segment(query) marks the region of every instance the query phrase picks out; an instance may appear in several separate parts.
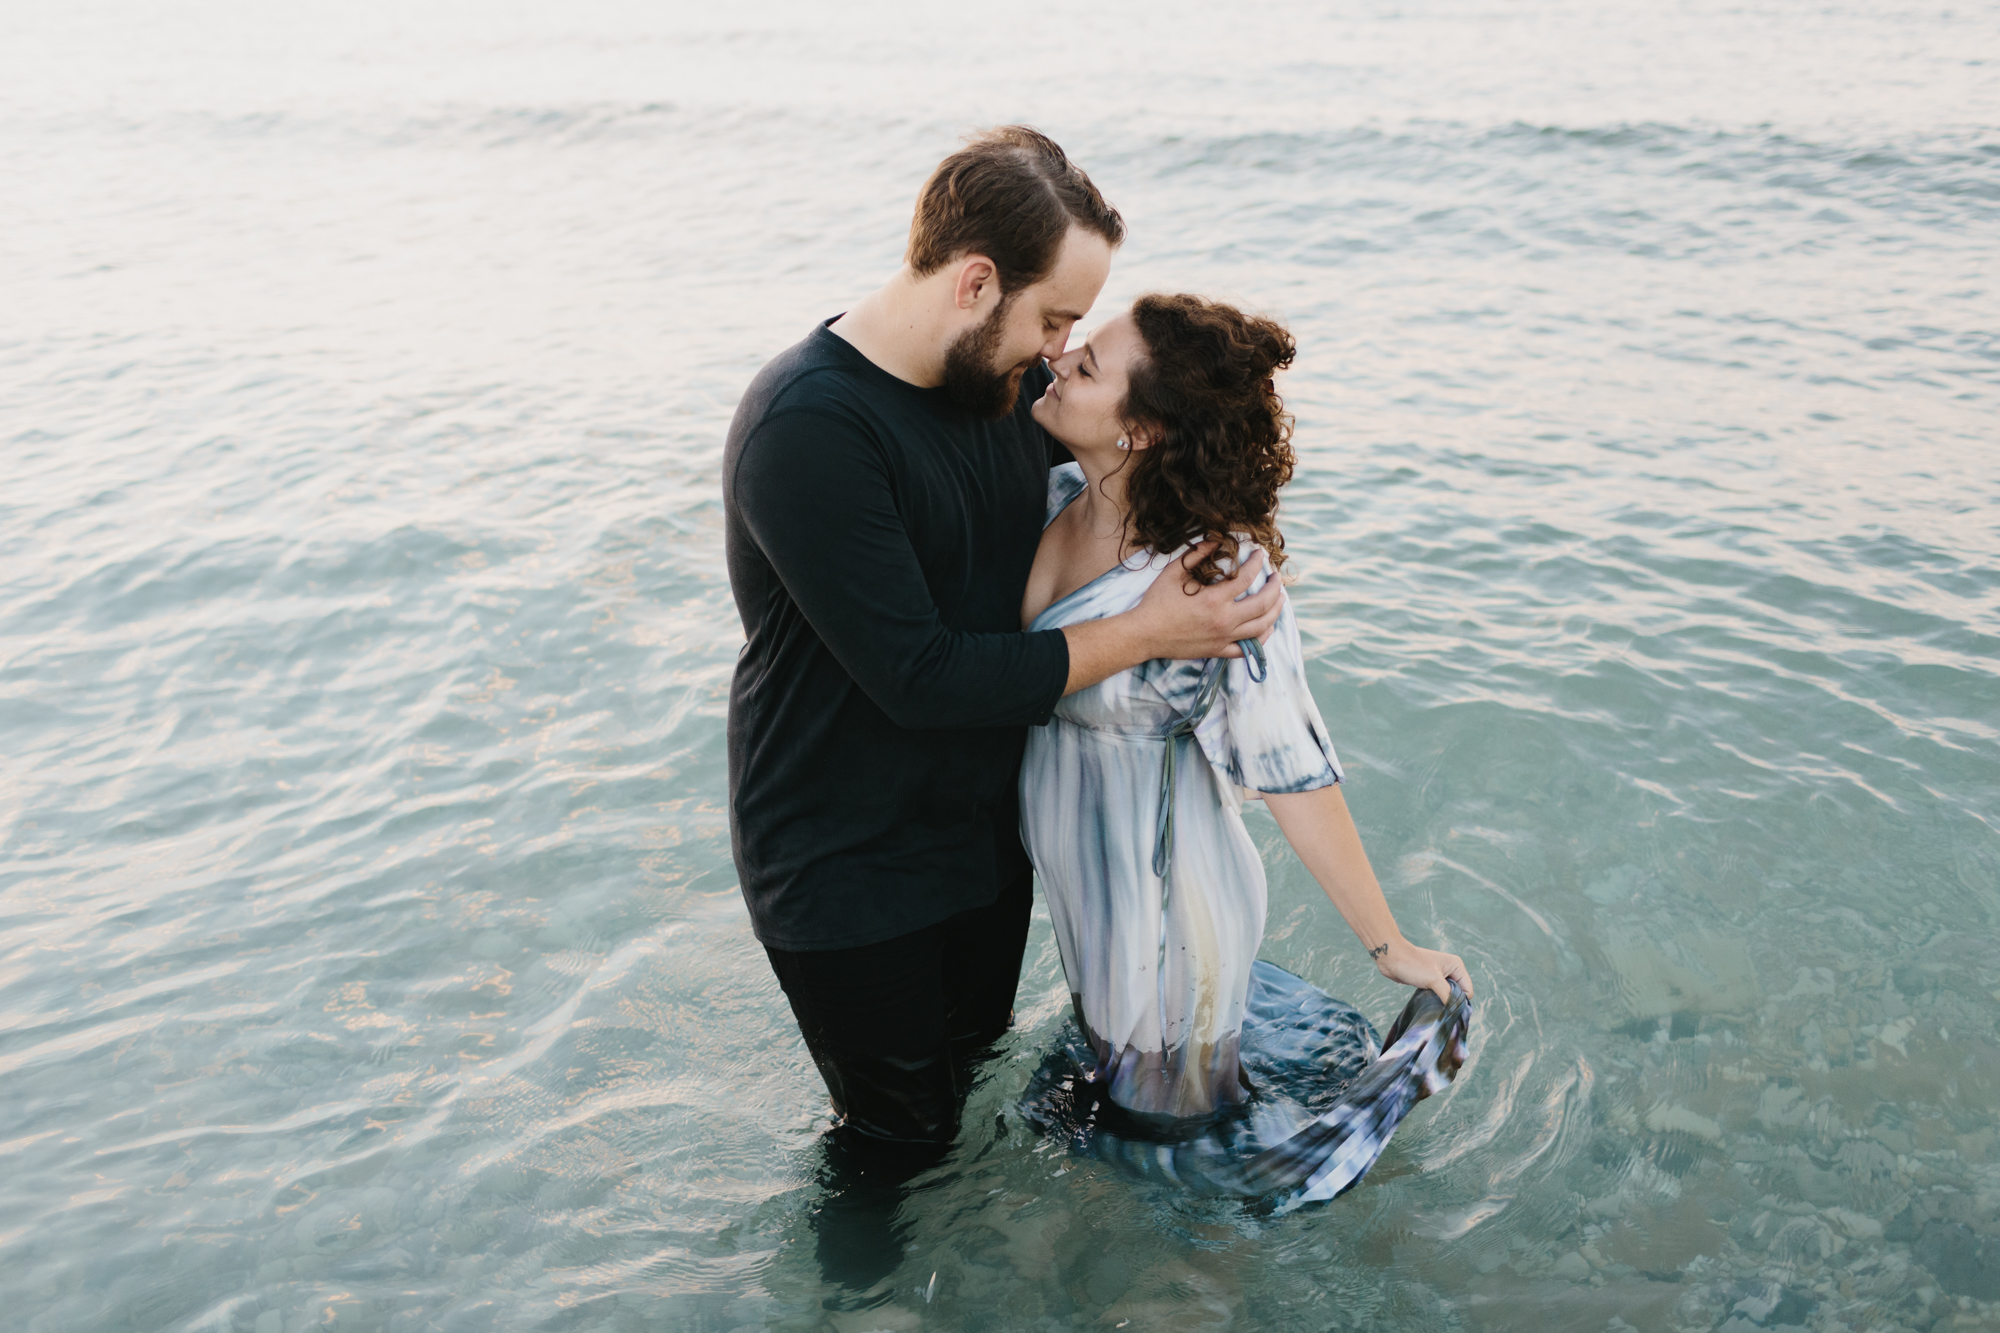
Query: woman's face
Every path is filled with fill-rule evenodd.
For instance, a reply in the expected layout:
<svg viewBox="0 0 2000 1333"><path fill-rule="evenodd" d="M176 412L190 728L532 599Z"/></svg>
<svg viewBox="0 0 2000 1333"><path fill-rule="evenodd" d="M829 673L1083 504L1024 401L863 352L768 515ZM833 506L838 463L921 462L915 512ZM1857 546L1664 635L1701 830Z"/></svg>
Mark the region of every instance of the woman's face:
<svg viewBox="0 0 2000 1333"><path fill-rule="evenodd" d="M1034 420L1075 454L1118 450L1118 441L1133 435L1118 415L1127 395L1127 370L1143 352L1143 342L1129 313L1122 313L1094 330L1083 344L1050 363L1056 379L1031 409Z"/></svg>

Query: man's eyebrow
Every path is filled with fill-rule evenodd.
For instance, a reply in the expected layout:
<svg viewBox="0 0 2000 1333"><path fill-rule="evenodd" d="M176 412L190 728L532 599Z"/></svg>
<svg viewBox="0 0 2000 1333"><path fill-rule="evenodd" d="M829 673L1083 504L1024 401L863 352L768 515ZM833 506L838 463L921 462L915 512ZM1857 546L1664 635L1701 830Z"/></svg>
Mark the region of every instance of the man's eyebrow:
<svg viewBox="0 0 2000 1333"><path fill-rule="evenodd" d="M1081 322L1084 317L1083 313L1078 313L1065 310L1045 310L1044 314L1047 319L1074 323Z"/></svg>

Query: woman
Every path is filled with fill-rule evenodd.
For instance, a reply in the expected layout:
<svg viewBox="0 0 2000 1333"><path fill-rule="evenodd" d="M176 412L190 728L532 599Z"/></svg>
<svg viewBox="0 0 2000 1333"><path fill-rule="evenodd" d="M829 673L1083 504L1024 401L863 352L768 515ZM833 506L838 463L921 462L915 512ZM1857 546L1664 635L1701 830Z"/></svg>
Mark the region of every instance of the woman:
<svg viewBox="0 0 2000 1333"><path fill-rule="evenodd" d="M1045 889L1097 1093L1156 1131L1251 1100L1250 1047L1305 1052L1292 1028L1347 1029L1349 1060L1323 1077L1346 1084L1378 1049L1359 1014L1254 957L1265 926L1264 870L1238 811L1242 795L1259 796L1384 976L1436 996L1423 1012L1422 1041L1390 1039L1397 1069L1369 1070L1370 1095L1406 1106L1449 1078L1461 1056L1469 977L1459 957L1410 944L1396 926L1345 806L1338 762L1306 683L1298 629L1288 604L1268 642L1227 661L1151 661L1063 699L1049 725L1031 730L1021 776L1024 836ZM1120 613L1134 605L1157 576L1183 566L1210 582L1239 560L1285 558L1273 511L1293 468L1289 421L1270 378L1293 360L1294 344L1281 325L1191 296L1147 296L1054 364L1055 379L1032 413L1077 459L1051 473L1049 516L1024 599L1023 622L1035 631ZM1301 1119L1268 1119L1208 1158L1264 1153L1256 1172L1224 1171L1241 1188L1278 1186L1325 1198L1359 1178L1387 1138L1380 1106L1356 1108L1351 1097L1325 1116L1368 1126L1374 1145L1304 1144Z"/></svg>

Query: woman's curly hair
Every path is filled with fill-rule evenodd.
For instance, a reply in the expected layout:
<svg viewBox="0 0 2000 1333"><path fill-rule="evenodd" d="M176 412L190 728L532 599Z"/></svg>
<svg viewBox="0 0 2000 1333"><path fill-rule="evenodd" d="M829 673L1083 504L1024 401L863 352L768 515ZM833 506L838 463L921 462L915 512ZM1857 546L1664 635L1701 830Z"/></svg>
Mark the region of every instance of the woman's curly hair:
<svg viewBox="0 0 2000 1333"><path fill-rule="evenodd" d="M1205 583L1223 577L1220 561L1237 559L1237 534L1244 533L1266 551L1273 571L1284 564L1284 542L1274 520L1279 489L1292 478L1296 458L1290 444L1293 423L1271 378L1294 361L1295 343L1282 324L1195 296L1154 294L1139 298L1131 311L1146 352L1129 370L1124 419L1162 433L1149 448L1134 452L1127 486L1132 532L1138 545L1167 553L1187 542L1215 538L1220 544L1192 570Z"/></svg>

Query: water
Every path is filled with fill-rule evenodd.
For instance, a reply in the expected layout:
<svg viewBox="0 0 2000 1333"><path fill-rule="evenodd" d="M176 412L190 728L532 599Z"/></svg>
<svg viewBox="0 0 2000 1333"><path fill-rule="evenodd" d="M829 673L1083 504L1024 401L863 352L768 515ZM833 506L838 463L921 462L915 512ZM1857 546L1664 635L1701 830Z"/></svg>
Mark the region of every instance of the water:
<svg viewBox="0 0 2000 1333"><path fill-rule="evenodd" d="M994 18L921 6L345 5L102 2L14 11L0 59L0 419L7 459L0 546L0 1325L27 1330L932 1329L1987 1329L2000 1205L2000 526L2000 292L2000 8L1742 4L1306 7L1115 3ZM974 1098L961 1151L908 1203L909 1253L883 1306L829 1311L807 1226L823 1095L747 927L727 855L722 721L738 630L721 567L716 458L734 398L758 364L892 269L915 184L964 127L1021 117L1072 148L1132 224L1102 309L1158 286L1237 297L1288 318L1304 349L1289 382L1304 466L1284 509L1316 691L1354 781L1349 796L1407 933L1466 955L1481 985L1472 1061L1455 1089L1418 1110L1371 1179L1334 1205L1272 1220L1145 1186L1037 1143L1012 1107L1066 1009L1046 922L1031 940L1018 1031ZM1399 1005L1264 820L1274 899L1267 955L1387 1020Z"/></svg>

